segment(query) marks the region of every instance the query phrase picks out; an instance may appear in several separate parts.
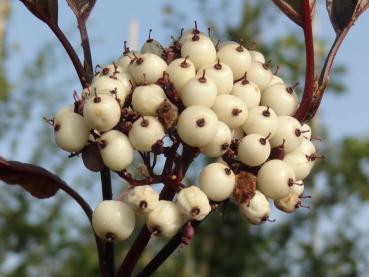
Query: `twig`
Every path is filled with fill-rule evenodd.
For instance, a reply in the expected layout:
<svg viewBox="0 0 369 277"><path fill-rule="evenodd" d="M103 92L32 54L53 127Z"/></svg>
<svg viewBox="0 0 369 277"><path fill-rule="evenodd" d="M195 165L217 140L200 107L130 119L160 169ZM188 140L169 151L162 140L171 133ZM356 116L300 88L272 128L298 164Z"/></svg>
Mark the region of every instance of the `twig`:
<svg viewBox="0 0 369 277"><path fill-rule="evenodd" d="M145 267L137 276L138 277L142 277L149 276L155 272L165 261L178 247L181 243L181 240L184 234L184 228L182 228L175 236L170 239L170 240L157 254ZM192 227L195 228L203 221L195 221L195 220L191 222Z"/></svg>
<svg viewBox="0 0 369 277"><path fill-rule="evenodd" d="M91 82L93 75L94 75L93 70L93 64L92 59L91 50L88 33L86 26L86 21L84 20L78 20L78 27L80 31L81 41L82 46L84 55L84 67L85 71L88 76L88 82Z"/></svg>
<svg viewBox="0 0 369 277"><path fill-rule="evenodd" d="M49 27L60 41L67 53L74 66L82 86L84 88L88 86L88 81L89 79L73 47L69 41L59 27L51 20L48 17L42 9L39 9L37 5L33 1L27 0L20 0L33 14L37 14Z"/></svg>
<svg viewBox="0 0 369 277"><path fill-rule="evenodd" d="M314 70L315 70L314 51L314 42L312 30L312 20L310 4L310 0L304 0L303 6L304 16L303 27L305 40L306 50L306 67L305 80L304 91L300 105L294 116L297 119L301 122L304 122L307 114L311 106L313 98L314 88L314 79L315 75Z"/></svg>
<svg viewBox="0 0 369 277"><path fill-rule="evenodd" d="M103 264L103 266L108 275L109 276L113 277L115 273L114 258L114 243L112 242L106 242L105 245L105 254ZM113 195L112 192L112 186L111 181L110 170L106 168L100 172L102 189L103 200L112 200Z"/></svg>

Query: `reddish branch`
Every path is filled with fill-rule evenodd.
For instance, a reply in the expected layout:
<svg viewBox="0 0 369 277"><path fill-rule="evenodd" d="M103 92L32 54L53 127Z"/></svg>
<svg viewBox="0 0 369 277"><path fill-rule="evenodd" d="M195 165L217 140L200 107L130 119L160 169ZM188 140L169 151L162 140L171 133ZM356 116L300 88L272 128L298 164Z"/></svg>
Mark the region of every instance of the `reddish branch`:
<svg viewBox="0 0 369 277"><path fill-rule="evenodd" d="M294 116L297 119L301 122L304 122L313 100L314 86L315 69L314 52L314 43L312 29L312 20L311 9L310 5L309 0L304 0L303 5L303 27L305 40L306 50L306 67L305 80L304 91L302 99L299 107Z"/></svg>

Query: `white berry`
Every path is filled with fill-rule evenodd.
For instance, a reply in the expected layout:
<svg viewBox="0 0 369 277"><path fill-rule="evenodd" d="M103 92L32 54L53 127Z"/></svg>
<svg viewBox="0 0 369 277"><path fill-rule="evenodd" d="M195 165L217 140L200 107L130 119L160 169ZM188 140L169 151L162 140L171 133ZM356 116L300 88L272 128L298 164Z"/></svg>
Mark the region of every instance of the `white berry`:
<svg viewBox="0 0 369 277"><path fill-rule="evenodd" d="M248 202L246 202L239 205L239 209L241 214L250 224L254 224L257 225L262 223L266 221L269 217L270 211L271 211L270 206L270 204L268 200L265 196L264 194L257 190L256 189L254 197Z"/></svg>
<svg viewBox="0 0 369 277"><path fill-rule="evenodd" d="M302 180L306 178L309 174L314 164L313 162L309 160L309 157L302 152L300 151L295 151L288 153L284 156L283 161L284 161L292 167L295 173L297 181L298 180Z"/></svg>
<svg viewBox="0 0 369 277"><path fill-rule="evenodd" d="M261 62L252 62L251 66L250 67L247 72L247 79L257 84L261 91L262 91L268 87L272 79L273 74L272 73L268 66L268 65L260 63Z"/></svg>
<svg viewBox="0 0 369 277"><path fill-rule="evenodd" d="M190 146L199 147L205 146L207 144L211 141L216 133L218 124L218 120L216 115L213 111L206 107L195 105L197 106L191 106L187 108L179 115L177 125L177 130L178 134L183 141Z"/></svg>
<svg viewBox="0 0 369 277"><path fill-rule="evenodd" d="M86 123L81 115L74 113L69 107L59 110L54 119L54 131L55 141L58 146L62 149L68 152L78 152L82 150L87 144L90 130Z"/></svg>
<svg viewBox="0 0 369 277"><path fill-rule="evenodd" d="M278 118L274 111L270 108L265 106L259 106L249 110L248 116L245 123L242 126L242 128L246 134L250 134L255 133L259 134L265 137L270 134L269 138L273 137L277 131L278 127Z"/></svg>
<svg viewBox="0 0 369 277"><path fill-rule="evenodd" d="M113 200L105 200L100 203L96 208L92 216L92 225L95 232L97 236L104 240L109 241L118 241L127 239L130 236L134 229L135 223L135 216L133 212L130 207L126 204L122 202Z"/></svg>
<svg viewBox="0 0 369 277"><path fill-rule="evenodd" d="M261 105L270 107L274 110L277 115L287 115L292 116L296 110L298 105L298 101L297 96L293 88L287 86L283 84L277 84L268 87L262 94L261 101Z"/></svg>
<svg viewBox="0 0 369 277"><path fill-rule="evenodd" d="M188 56L195 66L196 70L202 67L205 67L212 64L216 59L216 51L215 47L210 38L204 35L200 34L198 35L194 35L189 39L185 40L182 44L181 51L181 56L186 57Z"/></svg>
<svg viewBox="0 0 369 277"><path fill-rule="evenodd" d="M227 94L222 95L217 95L215 103L212 108L212 109L216 114L219 120L220 120L227 124L231 129L236 128L242 126L245 122L249 113L245 104L241 99L236 96Z"/></svg>
<svg viewBox="0 0 369 277"><path fill-rule="evenodd" d="M294 184L295 180L295 174L292 168L288 164L283 161L279 160L270 160L262 165L258 173L257 178L257 185L258 189L268 197L277 200L282 198L288 195L290 187Z"/></svg>
<svg viewBox="0 0 369 277"><path fill-rule="evenodd" d="M199 179L200 188L207 196L210 200L217 201L223 201L230 197L234 189L235 185L235 175L231 169L227 166L221 163L212 163L208 165L201 171Z"/></svg>
<svg viewBox="0 0 369 277"><path fill-rule="evenodd" d="M242 78L249 69L251 65L251 56L248 50L242 46L231 43L223 47L218 51L217 56L220 60L220 62L227 64L231 69L233 73L233 79L238 80Z"/></svg>
<svg viewBox="0 0 369 277"><path fill-rule="evenodd" d="M236 83L235 83L232 89L231 94L236 96L240 98L246 105L248 109L251 109L255 107L259 106L261 98L261 93L259 87L254 83L245 79L244 79L240 81Z"/></svg>
<svg viewBox="0 0 369 277"><path fill-rule="evenodd" d="M256 166L260 165L266 161L270 155L271 149L268 139L258 134L251 134L244 137L240 142L238 148L238 156L241 162L249 166Z"/></svg>
<svg viewBox="0 0 369 277"><path fill-rule="evenodd" d="M232 89L233 85L233 73L230 67L226 64L222 63L218 61L214 63L207 67L204 67L198 70L197 75L200 78L204 69L206 72L206 76L211 78L215 82L217 89L218 94L229 94Z"/></svg>
<svg viewBox="0 0 369 277"><path fill-rule="evenodd" d="M208 215L211 210L210 204L208 199L205 193L195 186L191 186L181 190L177 195L176 205L180 212L184 214L187 219L191 220L195 219L199 221L203 219Z"/></svg>
<svg viewBox="0 0 369 277"><path fill-rule="evenodd" d="M159 202L159 196L158 192L153 189L150 185L145 185L143 186L136 186L132 189L130 190L126 201L137 215L142 215L147 214L152 211L158 206Z"/></svg>
<svg viewBox="0 0 369 277"><path fill-rule="evenodd" d="M136 150L144 152L148 152L152 150L152 146L164 137L165 134L164 129L160 122L154 117L150 116L145 116L142 118L140 118L133 123L132 127L129 132L129 139L131 143Z"/></svg>
<svg viewBox="0 0 369 277"><path fill-rule="evenodd" d="M167 72L169 76L170 80L173 84L179 95L183 87L187 82L189 79L194 78L196 74L196 70L194 65L191 60L187 57L188 58L179 58L172 61L169 65L167 69Z"/></svg>
<svg viewBox="0 0 369 277"><path fill-rule="evenodd" d="M182 88L181 93L181 97L184 104L187 107L195 105L198 105L210 108L214 105L216 99L217 93L217 89L216 84L211 77L210 79L206 74L200 77L195 77L187 81L185 85Z"/></svg>
<svg viewBox="0 0 369 277"><path fill-rule="evenodd" d="M165 237L171 237L176 234L181 227L184 222L180 213L177 207L173 202L164 200L160 200L156 208L147 215L146 220L146 225L150 231L155 235Z"/></svg>
<svg viewBox="0 0 369 277"><path fill-rule="evenodd" d="M83 112L83 116L88 126L101 132L107 131L111 129L119 122L121 114L121 110L120 106L115 97L109 94L100 94L89 99L85 102Z"/></svg>
<svg viewBox="0 0 369 277"><path fill-rule="evenodd" d="M167 64L163 59L156 55L149 53L145 53L136 58L133 63L132 63L127 67L134 80L137 84L141 84L146 82L148 84L156 83L157 80L163 76L163 72L165 72L167 68Z"/></svg>
<svg viewBox="0 0 369 277"><path fill-rule="evenodd" d="M145 85L136 87L133 93L132 98L132 105L133 109L141 115L156 116L156 111L166 98L164 91L161 87L155 84L151 84L149 85Z"/></svg>
<svg viewBox="0 0 369 277"><path fill-rule="evenodd" d="M232 138L232 134L230 129L224 122L220 121L218 121L218 126L216 132L214 136L209 143L202 147L201 148L201 152L208 156L209 157L219 157L225 153L229 146L231 142Z"/></svg>
<svg viewBox="0 0 369 277"><path fill-rule="evenodd" d="M112 170L116 171L120 171L128 167L132 163L134 156L134 150L127 136L121 132L116 130L111 130L106 132L98 138L98 143L102 159L105 165Z"/></svg>
<svg viewBox="0 0 369 277"><path fill-rule="evenodd" d="M274 136L270 139L270 143L272 147L276 147L284 144L284 152L291 152L295 150L299 147L302 142L303 138L301 131L301 125L298 120L290 116L278 116L278 127L277 131Z"/></svg>

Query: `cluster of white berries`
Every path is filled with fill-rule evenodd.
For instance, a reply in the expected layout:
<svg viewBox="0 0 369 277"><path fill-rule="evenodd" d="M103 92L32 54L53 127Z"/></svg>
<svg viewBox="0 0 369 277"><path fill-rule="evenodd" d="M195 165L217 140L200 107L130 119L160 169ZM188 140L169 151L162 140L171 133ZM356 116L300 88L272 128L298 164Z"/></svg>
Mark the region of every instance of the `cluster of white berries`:
<svg viewBox="0 0 369 277"><path fill-rule="evenodd" d="M150 37L139 52L131 51L126 46L124 53L115 63L98 68L89 88L85 88L80 97L75 93L75 106L63 108L56 113L53 122L56 144L63 150L74 153L80 153L87 168L96 172L105 167L117 172L123 172L133 162L134 152L163 154L164 138L175 137L183 144L197 149L206 156L218 159L204 167L198 179L198 186L178 187L176 201L159 200L159 193L149 185L131 186L124 199L104 201L97 205L92 223L97 236L110 241L127 239L135 227L135 215L145 217L147 228L155 235L171 237L188 221L204 219L218 203L230 199L237 204L243 217L252 224L259 224L269 219L270 211L270 199L274 201L275 206L282 211L291 212L301 206L301 198L304 188L303 179L308 176L317 157L315 148L311 141L311 128L305 124L301 125L293 116L298 107L298 99L293 87L287 86L280 77L272 73L263 55L256 50L249 50L237 42L229 41L221 43L214 41L196 28L185 32L166 49Z"/></svg>

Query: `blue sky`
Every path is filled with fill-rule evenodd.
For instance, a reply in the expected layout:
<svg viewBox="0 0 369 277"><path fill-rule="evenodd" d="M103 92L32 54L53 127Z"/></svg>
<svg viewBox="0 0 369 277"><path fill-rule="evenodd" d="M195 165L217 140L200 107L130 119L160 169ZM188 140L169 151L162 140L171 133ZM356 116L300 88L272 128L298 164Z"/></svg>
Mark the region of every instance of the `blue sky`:
<svg viewBox="0 0 369 277"><path fill-rule="evenodd" d="M369 101L369 95L366 91L367 71L369 64L369 40L366 35L369 24L369 13L360 18L349 34L335 61L347 65L348 72L344 79L349 91L348 95L336 96L327 95L323 101L321 112L321 121L329 125L333 139L349 135L361 136L369 134L369 111L366 106ZM95 63L102 63L111 61L113 57L117 57L121 53L123 41L129 38L128 27L130 22L134 21L138 23L138 44L141 45L146 39L149 28L153 28L153 36L160 41L166 43L169 38L168 28L163 28L163 16L162 9L164 4L170 2L166 0L151 1L137 0L132 2L108 0L98 1L89 22ZM22 50L11 56L8 62L10 76L19 76L19 65L30 62L33 54L44 42L48 41L54 37L44 24L36 19L17 1L12 2L13 12L9 27L9 44L18 44ZM183 13L190 14L185 22L181 22L181 26L188 27L192 26L192 21L198 19L200 27L204 27L198 7L194 1L176 1L175 6L181 9ZM78 36L71 31L75 27L73 15L62 1L60 1L60 24L68 33L72 33L72 41L78 48ZM323 6L319 10L319 35L327 39L333 40L333 32ZM233 7L229 8L233 21L237 23L239 0L235 0ZM287 18L281 22L280 30L284 31L284 27L295 28Z"/></svg>

